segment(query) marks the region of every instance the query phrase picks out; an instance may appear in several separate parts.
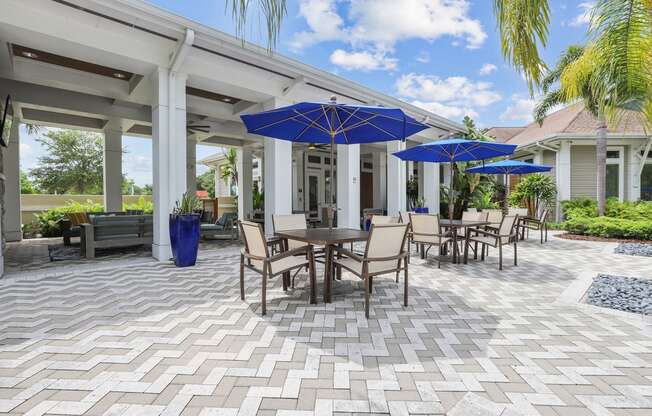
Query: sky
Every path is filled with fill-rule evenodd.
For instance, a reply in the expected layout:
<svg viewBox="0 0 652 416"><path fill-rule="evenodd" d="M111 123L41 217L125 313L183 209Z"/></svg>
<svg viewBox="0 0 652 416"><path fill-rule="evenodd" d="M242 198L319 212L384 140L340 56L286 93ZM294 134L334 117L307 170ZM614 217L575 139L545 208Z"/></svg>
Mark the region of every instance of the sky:
<svg viewBox="0 0 652 416"><path fill-rule="evenodd" d="M492 0L287 0L288 8L275 53L282 54L424 108L455 121L460 121L467 114L481 127L523 125L531 122L531 115L536 99L531 97L522 76L504 63L492 8ZM545 61L551 65L568 45L585 43L591 2L584 0L550 0L551 20L549 44L542 52ZM151 3L188 18L229 33L235 33L232 17L223 0L147 0ZM123 172L141 186L151 182L151 140L125 137L123 143L126 152L123 158ZM34 139L23 133L21 137L21 168L27 171L35 166L42 151ZM266 45L265 28L255 10L250 16L246 34L247 40ZM197 160L216 152L214 147L198 146ZM206 169L198 165L198 174Z"/></svg>

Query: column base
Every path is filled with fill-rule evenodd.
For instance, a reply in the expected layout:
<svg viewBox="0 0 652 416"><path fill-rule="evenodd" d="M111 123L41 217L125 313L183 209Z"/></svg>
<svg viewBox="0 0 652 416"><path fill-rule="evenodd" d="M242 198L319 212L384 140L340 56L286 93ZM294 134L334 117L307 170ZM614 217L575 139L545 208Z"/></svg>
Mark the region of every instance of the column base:
<svg viewBox="0 0 652 416"><path fill-rule="evenodd" d="M172 257L171 246L169 245L164 245L152 244L152 257L161 262L165 262L170 261Z"/></svg>
<svg viewBox="0 0 652 416"><path fill-rule="evenodd" d="M18 242L22 241L22 233L18 231L14 231L10 232L11 231L6 231L5 234L5 241L8 242Z"/></svg>

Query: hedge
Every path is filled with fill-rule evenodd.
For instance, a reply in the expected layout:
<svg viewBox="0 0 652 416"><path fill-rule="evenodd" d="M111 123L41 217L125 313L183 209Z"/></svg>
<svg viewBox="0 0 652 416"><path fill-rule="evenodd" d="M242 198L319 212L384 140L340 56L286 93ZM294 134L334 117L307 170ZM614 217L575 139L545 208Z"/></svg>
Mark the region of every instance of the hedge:
<svg viewBox="0 0 652 416"><path fill-rule="evenodd" d="M587 235L612 238L648 240L652 240L652 220L632 220L623 218L603 217L578 217L567 220L564 224L564 229L572 234Z"/></svg>

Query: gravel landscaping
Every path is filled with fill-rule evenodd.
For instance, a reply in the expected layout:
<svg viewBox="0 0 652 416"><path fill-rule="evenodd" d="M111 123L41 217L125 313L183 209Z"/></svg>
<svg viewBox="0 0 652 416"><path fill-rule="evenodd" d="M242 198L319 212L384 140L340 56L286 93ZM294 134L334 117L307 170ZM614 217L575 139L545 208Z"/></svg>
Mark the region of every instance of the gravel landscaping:
<svg viewBox="0 0 652 416"><path fill-rule="evenodd" d="M587 292L586 297L586 303L598 306L603 307L647 315L652 315L652 280L620 276L600 274L594 280Z"/></svg>
<svg viewBox="0 0 652 416"><path fill-rule="evenodd" d="M617 254L652 257L652 244L634 243L621 243L615 248L614 252Z"/></svg>

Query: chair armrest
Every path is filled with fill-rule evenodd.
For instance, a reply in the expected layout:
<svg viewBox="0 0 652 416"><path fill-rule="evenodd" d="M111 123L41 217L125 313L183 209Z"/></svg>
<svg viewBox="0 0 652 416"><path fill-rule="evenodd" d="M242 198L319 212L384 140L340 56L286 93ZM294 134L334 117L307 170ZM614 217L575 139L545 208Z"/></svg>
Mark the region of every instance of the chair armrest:
<svg viewBox="0 0 652 416"><path fill-rule="evenodd" d="M365 259L362 257L355 253L350 250L346 249L342 247L334 246L332 249L336 252L340 254L342 254L355 260L361 262Z"/></svg>
<svg viewBox="0 0 652 416"><path fill-rule="evenodd" d="M253 255L248 253L243 249L241 251L241 255L245 257L246 259L251 260L265 261L269 259L266 257Z"/></svg>
<svg viewBox="0 0 652 416"><path fill-rule="evenodd" d="M479 229L475 229L474 232L489 237L493 237L498 238L502 236L498 234L493 232L489 232L485 230Z"/></svg>
<svg viewBox="0 0 652 416"><path fill-rule="evenodd" d="M408 253L404 252L400 254L395 256L381 257L367 257L363 258L363 261L371 262L382 261L398 260L407 257Z"/></svg>
<svg viewBox="0 0 652 416"><path fill-rule="evenodd" d="M306 253L312 252L312 246L307 245L290 250L284 251L275 255L270 257L269 260L271 261L275 261L284 258Z"/></svg>

